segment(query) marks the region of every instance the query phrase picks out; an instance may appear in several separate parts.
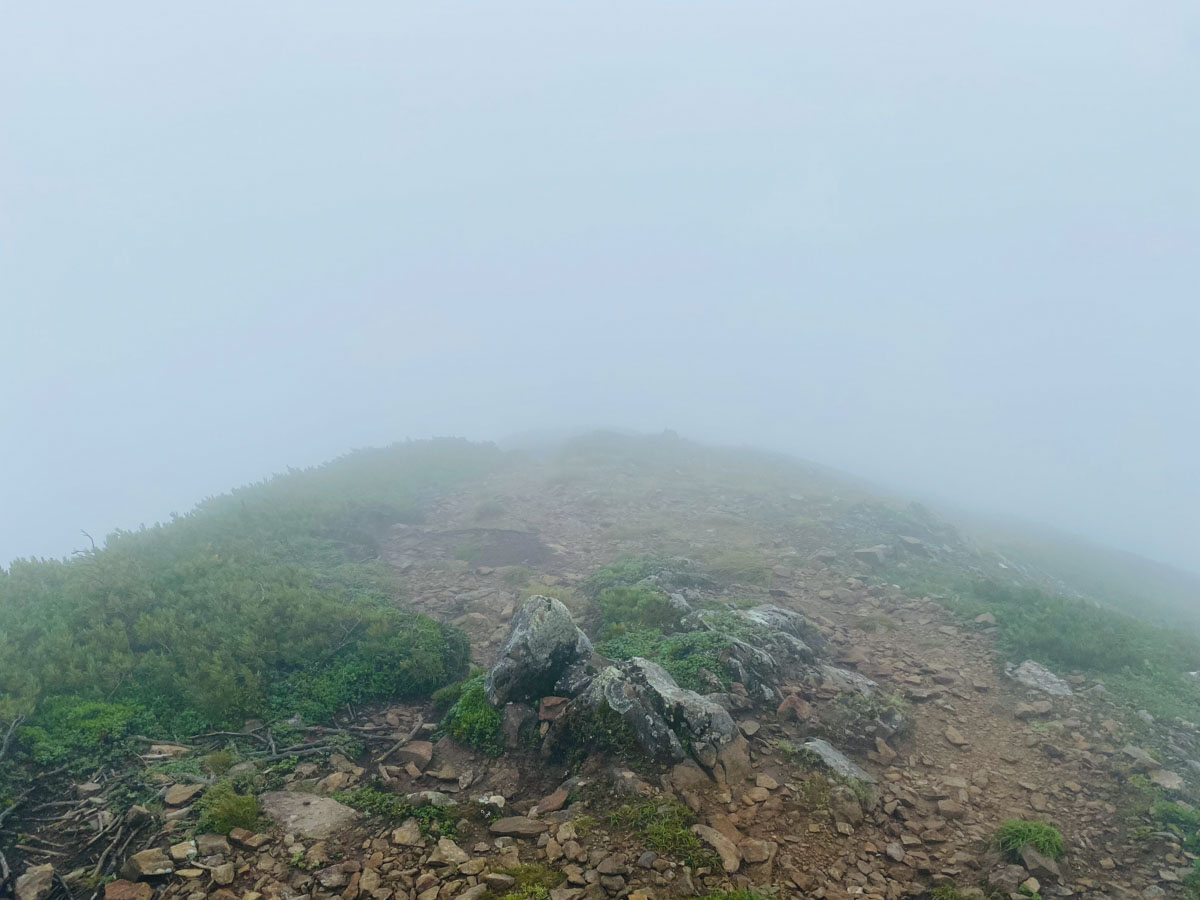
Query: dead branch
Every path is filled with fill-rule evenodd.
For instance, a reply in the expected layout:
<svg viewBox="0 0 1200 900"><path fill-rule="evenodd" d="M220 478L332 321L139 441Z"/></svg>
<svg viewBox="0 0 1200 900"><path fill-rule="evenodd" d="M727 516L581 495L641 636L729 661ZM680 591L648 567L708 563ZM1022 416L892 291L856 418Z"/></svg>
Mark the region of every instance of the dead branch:
<svg viewBox="0 0 1200 900"><path fill-rule="evenodd" d="M24 716L18 714L10 724L4 737L2 745L0 745L0 761L6 756L16 729L24 720Z"/></svg>
<svg viewBox="0 0 1200 900"><path fill-rule="evenodd" d="M419 718L415 726L406 737L402 739L384 754L377 762L382 764L398 750L413 740L424 726L423 719Z"/></svg>

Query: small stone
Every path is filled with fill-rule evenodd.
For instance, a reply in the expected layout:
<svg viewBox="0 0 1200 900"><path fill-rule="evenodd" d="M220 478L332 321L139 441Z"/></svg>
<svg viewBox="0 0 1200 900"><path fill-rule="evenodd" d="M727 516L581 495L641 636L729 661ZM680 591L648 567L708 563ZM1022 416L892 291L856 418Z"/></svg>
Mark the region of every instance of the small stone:
<svg viewBox="0 0 1200 900"><path fill-rule="evenodd" d="M1061 873L1057 862L1051 858L1041 853L1031 845L1027 844L1020 849L1021 860L1031 875L1046 881L1061 881Z"/></svg>
<svg viewBox="0 0 1200 900"><path fill-rule="evenodd" d="M432 760L433 752L433 744L428 741L411 741L393 752L392 758L396 760L396 764L401 766L411 763L421 771L428 767Z"/></svg>
<svg viewBox="0 0 1200 900"><path fill-rule="evenodd" d="M124 879L120 879L108 883L105 887L105 900L152 900L154 893L154 888L147 882L132 882Z"/></svg>
<svg viewBox="0 0 1200 900"><path fill-rule="evenodd" d="M756 775L756 786L770 791L778 788L779 784L772 776L764 773Z"/></svg>
<svg viewBox="0 0 1200 900"><path fill-rule="evenodd" d="M484 877L484 883L491 889L497 892L505 891L511 888L515 885L515 878L509 875L498 873L490 873Z"/></svg>
<svg viewBox="0 0 1200 900"><path fill-rule="evenodd" d="M425 842L421 834L418 822L412 817L403 822L401 826L393 830L391 837L392 843L398 846L421 847Z"/></svg>
<svg viewBox="0 0 1200 900"><path fill-rule="evenodd" d="M760 731L760 723L754 720L746 720L738 724L743 735L748 738L752 737Z"/></svg>
<svg viewBox="0 0 1200 900"><path fill-rule="evenodd" d="M773 842L752 838L747 838L738 843L738 848L744 862L752 864L765 863L774 857L778 849L778 845Z"/></svg>
<svg viewBox="0 0 1200 900"><path fill-rule="evenodd" d="M966 747L969 743L961 733L952 725L946 727L945 736L948 742L955 747L962 748Z"/></svg>
<svg viewBox="0 0 1200 900"><path fill-rule="evenodd" d="M540 699L538 711L538 720L544 722L554 722L561 716L569 702L569 698L558 696L547 696Z"/></svg>
<svg viewBox="0 0 1200 900"><path fill-rule="evenodd" d="M210 856L219 854L227 855L232 852L229 842L223 834L209 834L196 835L195 842L199 856Z"/></svg>
<svg viewBox="0 0 1200 900"><path fill-rule="evenodd" d="M17 879L14 888L14 893L17 900L42 900L49 895L54 886L54 871L53 864L47 864L31 866Z"/></svg>
<svg viewBox="0 0 1200 900"><path fill-rule="evenodd" d="M183 862L187 860L198 853L197 845L195 841L188 840L183 842L178 843L170 847L168 853L172 860L178 862Z"/></svg>
<svg viewBox="0 0 1200 900"><path fill-rule="evenodd" d="M458 866L458 875L475 876L483 872L487 866L487 860L483 857L475 857L468 860Z"/></svg>
<svg viewBox="0 0 1200 900"><path fill-rule="evenodd" d="M692 825L692 831L715 850L721 859L724 870L728 873L736 872L740 866L741 856L736 845L714 828L700 824Z"/></svg>
<svg viewBox="0 0 1200 900"><path fill-rule="evenodd" d="M532 820L525 816L504 817L491 824L490 830L493 834L511 836L532 836L545 832L549 826L545 823Z"/></svg>
<svg viewBox="0 0 1200 900"><path fill-rule="evenodd" d="M906 852L901 844L897 842L889 842L886 847L885 852L888 858L897 863L903 863L906 857Z"/></svg>
<svg viewBox="0 0 1200 900"><path fill-rule="evenodd" d="M185 806L205 790L206 786L202 784L175 784L166 790L164 801L167 806L178 807Z"/></svg>
<svg viewBox="0 0 1200 900"><path fill-rule="evenodd" d="M938 813L947 819L961 819L965 817L967 810L963 805L951 799L942 799L937 802Z"/></svg>
<svg viewBox="0 0 1200 900"><path fill-rule="evenodd" d="M127 860L124 869L125 877L131 880L136 880L141 877L148 877L171 874L175 868L165 853L160 848L152 848L136 853Z"/></svg>
<svg viewBox="0 0 1200 900"><path fill-rule="evenodd" d="M453 841L446 837L438 838L436 847L428 860L428 865L437 866L457 865L468 862L470 856Z"/></svg>
<svg viewBox="0 0 1200 900"><path fill-rule="evenodd" d="M568 797L568 792L566 788L559 788L551 794L539 801L537 805L537 810L538 814L543 814L549 812L554 812L562 809L566 804Z"/></svg>

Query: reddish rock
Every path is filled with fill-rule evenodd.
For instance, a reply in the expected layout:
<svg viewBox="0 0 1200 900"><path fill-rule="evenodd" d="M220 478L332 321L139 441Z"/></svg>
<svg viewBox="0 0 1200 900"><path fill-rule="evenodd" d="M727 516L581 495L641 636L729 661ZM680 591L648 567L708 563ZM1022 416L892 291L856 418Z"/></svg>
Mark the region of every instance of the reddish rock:
<svg viewBox="0 0 1200 900"><path fill-rule="evenodd" d="M539 705L538 714L539 721L548 722L556 721L562 714L570 698L554 696L548 696L542 698Z"/></svg>
<svg viewBox="0 0 1200 900"><path fill-rule="evenodd" d="M793 694L786 697L777 708L777 715L785 721L793 717L798 721L805 721L812 713L809 705L799 694Z"/></svg>
<svg viewBox="0 0 1200 900"><path fill-rule="evenodd" d="M537 809L539 814L561 810L566 804L568 797L568 791L564 788L560 788L541 800L537 805Z"/></svg>

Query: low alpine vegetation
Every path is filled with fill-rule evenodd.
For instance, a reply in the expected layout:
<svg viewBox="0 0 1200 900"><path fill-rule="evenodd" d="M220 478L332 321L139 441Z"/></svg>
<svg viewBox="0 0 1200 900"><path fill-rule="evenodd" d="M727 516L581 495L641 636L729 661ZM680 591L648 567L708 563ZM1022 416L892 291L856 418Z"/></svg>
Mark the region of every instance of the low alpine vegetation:
<svg viewBox="0 0 1200 900"><path fill-rule="evenodd" d="M630 830L640 837L648 847L663 855L670 856L691 867L710 866L718 865L715 854L706 848L689 827L695 822L695 817L688 808L675 800L660 797L643 799L622 806L609 815L609 822L615 828Z"/></svg>
<svg viewBox="0 0 1200 900"><path fill-rule="evenodd" d="M1055 859L1062 857L1065 852L1065 846L1062 835L1055 827L1039 821L1019 820L1008 820L1001 824L995 833L995 843L1004 854L1014 861L1018 861L1021 849L1027 845L1031 846L1043 855Z"/></svg>
<svg viewBox="0 0 1200 900"><path fill-rule="evenodd" d="M197 805L200 811L200 817L198 825L199 830L227 834L234 828L253 830L259 825L259 806L256 797L251 794L239 794L231 780L225 780L217 783L204 792Z"/></svg>
<svg viewBox="0 0 1200 900"><path fill-rule="evenodd" d="M363 786L354 790L336 794L335 799L371 817L377 818L389 825L397 825L410 818L416 819L422 834L435 834L451 837L455 835L458 817L451 808L428 805L414 806L395 793L372 786Z"/></svg>
<svg viewBox="0 0 1200 900"><path fill-rule="evenodd" d="M484 687L486 676L479 674L464 682L455 701L441 721L441 730L456 740L494 757L504 752L501 728L502 721L501 714L488 703Z"/></svg>

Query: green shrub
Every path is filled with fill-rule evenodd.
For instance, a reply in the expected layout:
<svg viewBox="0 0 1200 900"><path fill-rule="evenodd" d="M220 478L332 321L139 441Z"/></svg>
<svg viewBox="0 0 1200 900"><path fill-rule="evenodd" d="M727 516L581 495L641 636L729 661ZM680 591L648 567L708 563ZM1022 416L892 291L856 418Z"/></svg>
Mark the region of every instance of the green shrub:
<svg viewBox="0 0 1200 900"><path fill-rule="evenodd" d="M605 588L595 601L601 618L601 634L614 637L634 628L650 628L669 631L678 627L682 614L662 591L645 587L624 586Z"/></svg>
<svg viewBox="0 0 1200 900"><path fill-rule="evenodd" d="M155 527L110 535L102 548L65 560L19 560L0 572L0 721L26 714L42 757L56 754L55 724L48 721L54 701L106 703L127 708L155 735L186 734L281 712L319 719L350 703L396 695L423 695L463 674L468 643L457 631L395 608L393 576L378 558L381 538L393 523L418 521L425 496L498 467L504 459L494 447L438 440L358 452L318 468L293 472L202 502L192 512Z"/></svg>
<svg viewBox="0 0 1200 900"><path fill-rule="evenodd" d="M215 776L222 776L229 772L237 760L236 755L231 750L221 750L206 755L203 759L203 768Z"/></svg>
<svg viewBox="0 0 1200 900"><path fill-rule="evenodd" d="M255 831L259 823L259 808L257 798L251 794L246 795L238 794L232 782L226 780L217 783L204 792L197 804L200 813L198 825L199 830L228 834L233 828L242 828Z"/></svg>
<svg viewBox="0 0 1200 900"><path fill-rule="evenodd" d="M995 842L998 848L1014 861L1018 861L1021 848L1029 844L1040 853L1053 859L1058 859L1065 853L1065 847L1062 835L1056 828L1043 822L1023 820L1009 820L1002 823L998 828L995 835Z"/></svg>
<svg viewBox="0 0 1200 900"><path fill-rule="evenodd" d="M1192 871L1184 878L1183 883L1186 895L1191 900L1200 900L1200 859L1193 862Z"/></svg>
<svg viewBox="0 0 1200 900"><path fill-rule="evenodd" d="M708 674L716 678L722 689L729 689L731 682L726 660L731 641L726 635L713 631L686 632L664 636L656 629L635 629L600 643L596 649L604 656L616 660L640 657L656 662L669 672L681 687L703 693L711 692L716 686L711 683Z"/></svg>
<svg viewBox="0 0 1200 900"><path fill-rule="evenodd" d="M447 710L456 704L460 698L466 686L474 679L480 676L486 676L486 670L475 666L471 666L467 677L434 691L431 696L431 700L435 708L441 711Z"/></svg>
<svg viewBox="0 0 1200 900"><path fill-rule="evenodd" d="M144 724L146 717L145 711L133 705L60 697L48 702L36 720L38 724L20 729L20 736L34 761L41 765L67 764L71 772L93 769L99 764L131 750L123 740L137 725Z"/></svg>
<svg viewBox="0 0 1200 900"><path fill-rule="evenodd" d="M954 885L947 884L935 887L930 890L930 897L934 900L967 900L966 896Z"/></svg>
<svg viewBox="0 0 1200 900"><path fill-rule="evenodd" d="M492 756L499 756L503 751L503 740L501 732L502 715L488 703L484 688L485 676L481 674L469 679L463 686L458 698L445 715L441 723L441 730L458 741Z"/></svg>

